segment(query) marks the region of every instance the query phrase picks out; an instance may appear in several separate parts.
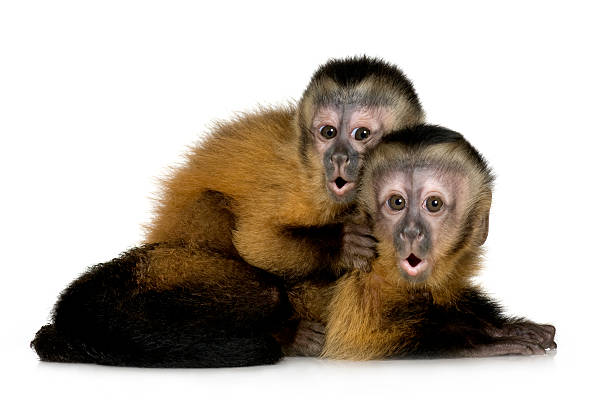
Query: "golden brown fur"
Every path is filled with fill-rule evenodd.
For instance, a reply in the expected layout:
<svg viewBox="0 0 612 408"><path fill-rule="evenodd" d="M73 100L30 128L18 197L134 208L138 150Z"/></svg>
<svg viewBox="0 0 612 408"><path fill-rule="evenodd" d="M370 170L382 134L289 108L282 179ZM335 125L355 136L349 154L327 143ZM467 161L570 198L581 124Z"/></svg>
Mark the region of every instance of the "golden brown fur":
<svg viewBox="0 0 612 408"><path fill-rule="evenodd" d="M201 225L210 219L215 210L199 200L204 191L216 191L231 199L231 209L234 219L232 242L245 261L264 269L281 273L289 271L301 271L304 259L313 258L316 254L308 252L309 248L300 248L298 244L283 240L275 226L282 225L324 225L334 220L347 207L333 202L321 193L320 178L314 170L305 168L299 157L299 134L295 129L293 109L265 110L245 116L218 127L189 154L187 165L178 170L165 183L155 219L149 228L147 242L180 242L196 247L216 241L228 233L231 225L221 224L217 228ZM305 253L300 256L287 257L286 253L299 254L302 249Z"/></svg>
<svg viewBox="0 0 612 408"><path fill-rule="evenodd" d="M363 162L362 156L379 142L384 133L422 121L423 113L411 83L398 69L382 61L365 57L329 61L317 70L298 104L259 110L218 125L187 154L186 163L165 179L154 219L149 226L145 245L125 252L120 257L94 267L68 287L57 302L52 323L40 329L32 344L43 360L55 361L95 362L104 364L167 367L196 367L237 366L272 363L281 357L281 351L313 355L320 346L321 330L317 323L291 321L285 325L287 334L275 336L290 316L289 298L302 300L293 304L308 319L319 319L326 309L315 306L328 303L332 292L320 284L306 286L305 281L330 280L357 264L364 264L375 255L374 243L366 226L341 222L352 208ZM295 285L289 292L283 290L286 285Z"/></svg>
<svg viewBox="0 0 612 408"><path fill-rule="evenodd" d="M323 165L320 158L312 149L310 122L319 107L327 103L344 103L348 104L370 102L385 109L386 131L421 122L424 115L413 91L407 95L404 89L378 71L366 74L365 79L352 83L339 83L329 77L348 64L359 64L365 67L385 65L379 61L365 58L332 61L318 71L296 108L293 104L282 108L260 110L217 125L187 156L187 164L175 170L164 182L154 219L147 228L146 243L164 242L192 248L220 248L220 254L238 254L249 264L289 279L299 279L319 269L340 268L321 244L312 239L291 237L286 228L320 227L339 222L352 203L334 201L326 191ZM195 255L169 267L150 268L143 277L149 285L186 279L191 275L202 273ZM205 198L212 191L225 197L221 205ZM219 210L229 214L218 219Z"/></svg>
<svg viewBox="0 0 612 408"><path fill-rule="evenodd" d="M380 242L378 248L379 256L372 264L371 271L354 270L330 285L333 294L326 311L315 316L326 326L326 339L321 355L327 358L365 360L407 355L483 356L509 354L541 354L546 347L554 347L554 328L525 321L508 319L501 314L497 306L469 281L479 270L482 251L481 246L486 238L493 178L485 163L475 150L459 135L441 128L423 126L418 130L404 132L402 141L394 141L392 136L372 153L366 166L359 198L361 210L366 212L374 219L374 234ZM435 265L426 281L416 283L406 279L399 274L397 245L385 230L377 195L378 188L386 182L386 177L399 169L409 172L416 168L434 168L438 174L450 174L461 198L457 203L458 217L448 223L440 238L435 243L430 261ZM436 133L449 132L445 138L435 139ZM313 314L302 312L311 320Z"/></svg>

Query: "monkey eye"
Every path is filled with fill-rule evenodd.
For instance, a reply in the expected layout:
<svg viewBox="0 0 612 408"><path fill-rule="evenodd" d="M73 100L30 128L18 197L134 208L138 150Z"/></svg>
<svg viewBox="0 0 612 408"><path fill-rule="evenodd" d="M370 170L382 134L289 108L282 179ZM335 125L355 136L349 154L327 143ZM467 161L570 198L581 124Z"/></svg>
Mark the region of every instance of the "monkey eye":
<svg viewBox="0 0 612 408"><path fill-rule="evenodd" d="M444 204L442 200L439 196L429 196L425 201L425 206L429 212L435 213L436 212L440 211Z"/></svg>
<svg viewBox="0 0 612 408"><path fill-rule="evenodd" d="M366 139L370 136L371 132L368 128L362 127L354 129L351 133L351 134L356 140L361 141Z"/></svg>
<svg viewBox="0 0 612 408"><path fill-rule="evenodd" d="M401 195L395 194L388 199L387 203L389 207L393 210L398 211L400 211L405 208L405 200Z"/></svg>
<svg viewBox="0 0 612 408"><path fill-rule="evenodd" d="M337 133L337 131L335 127L328 125L324 126L322 126L319 130L321 135L327 139L331 139L335 137Z"/></svg>

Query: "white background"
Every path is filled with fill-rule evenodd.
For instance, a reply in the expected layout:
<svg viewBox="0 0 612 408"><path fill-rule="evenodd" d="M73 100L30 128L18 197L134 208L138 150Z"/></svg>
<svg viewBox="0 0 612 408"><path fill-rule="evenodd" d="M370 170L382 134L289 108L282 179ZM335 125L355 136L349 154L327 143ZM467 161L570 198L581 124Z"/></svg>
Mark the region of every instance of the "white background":
<svg viewBox="0 0 612 408"><path fill-rule="evenodd" d="M121 1L3 1L0 6L0 183L1 359L1 402L3 406L125 406L139 402L148 406L315 405L341 404L389 406L443 405L548 406L569 403L587 406L610 404L609 376L610 302L611 160L610 156L612 79L610 13L603 2L438 2L322 1L269 3ZM498 177L494 197L486 267L479 280L511 313L557 325L559 350L553 357L353 363L292 358L273 366L241 369L157 370L40 363L27 345L38 328L45 323L58 293L88 266L111 258L143 239L141 227L149 218L157 181L215 119L231 118L234 113L298 98L316 67L328 59L366 53L396 63L412 79L431 122L460 131L488 158Z"/></svg>

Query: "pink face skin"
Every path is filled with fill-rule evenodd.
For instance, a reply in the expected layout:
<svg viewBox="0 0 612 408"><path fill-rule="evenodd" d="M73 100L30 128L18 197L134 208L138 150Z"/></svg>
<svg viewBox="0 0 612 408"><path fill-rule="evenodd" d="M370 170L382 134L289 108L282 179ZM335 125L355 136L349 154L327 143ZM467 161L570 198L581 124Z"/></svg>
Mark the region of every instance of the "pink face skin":
<svg viewBox="0 0 612 408"><path fill-rule="evenodd" d="M458 174L440 172L430 168L416 168L403 172L399 171L389 174L378 183L377 200L379 207L376 229L385 239L393 241L398 257L398 267L402 276L414 283L424 282L431 274L434 266L433 256L442 235L448 235L458 223L459 217L465 209L465 180ZM439 209L432 207L437 199Z"/></svg>
<svg viewBox="0 0 612 408"><path fill-rule="evenodd" d="M361 164L361 155L378 144L382 136L391 126L389 109L382 107L374 107L350 105L320 107L316 112L313 119L311 130L314 137L314 148L322 158L326 171L326 185L333 197L339 201L349 201L353 198ZM336 134L332 137L325 137L321 131L328 126L332 126ZM357 132L366 128L370 134L361 140Z"/></svg>

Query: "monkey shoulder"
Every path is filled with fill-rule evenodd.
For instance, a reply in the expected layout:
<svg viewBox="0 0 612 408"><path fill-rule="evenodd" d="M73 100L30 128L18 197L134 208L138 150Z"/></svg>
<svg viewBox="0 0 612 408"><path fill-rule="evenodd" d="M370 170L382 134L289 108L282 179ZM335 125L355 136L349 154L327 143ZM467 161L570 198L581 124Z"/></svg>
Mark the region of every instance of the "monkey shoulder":
<svg viewBox="0 0 612 408"><path fill-rule="evenodd" d="M282 109L264 109L253 113L243 114L230 121L218 123L187 155L188 160L185 166L175 173L176 177L192 178L196 187L219 191L236 199L251 198L259 192L273 190L287 184L291 177L295 175L298 158L297 143L294 127L294 113L290 108Z"/></svg>

